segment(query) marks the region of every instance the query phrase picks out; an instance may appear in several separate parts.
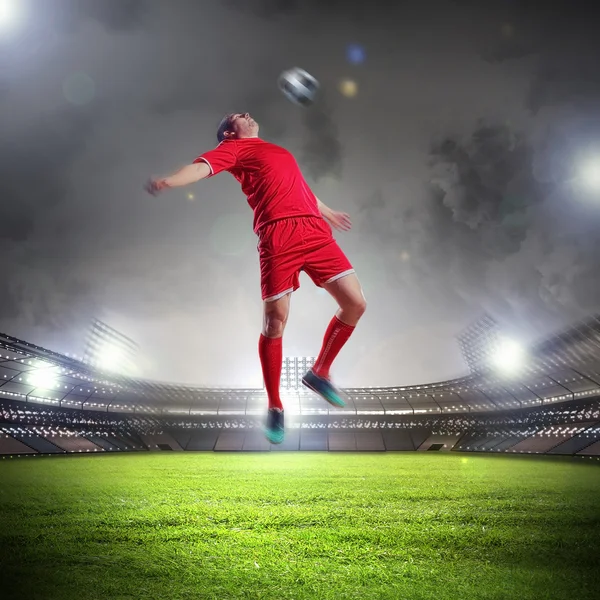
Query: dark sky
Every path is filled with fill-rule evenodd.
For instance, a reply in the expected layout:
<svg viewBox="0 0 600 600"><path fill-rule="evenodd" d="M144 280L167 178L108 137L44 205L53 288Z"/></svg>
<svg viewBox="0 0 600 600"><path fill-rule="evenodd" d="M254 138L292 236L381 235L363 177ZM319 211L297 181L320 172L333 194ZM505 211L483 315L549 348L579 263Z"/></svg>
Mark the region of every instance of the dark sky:
<svg viewBox="0 0 600 600"><path fill-rule="evenodd" d="M0 243L3 269L0 281L0 330L59 351L82 353L86 329L94 315L136 340L143 350L141 375L163 380L239 386L262 384L256 347L262 319L257 251L251 212L236 181L228 174L153 198L141 189L149 174L167 174L215 145L215 127L225 112L249 110L261 124L261 136L291 149L317 195L329 206L352 214L354 230L334 235L355 265L368 302L368 311L338 361L333 375L342 386L412 384L454 377L466 372L454 336L485 311L523 341L533 339L600 308L600 191L588 186L585 174L600 151L600 52L594 3L499 1L344 2L276 0L44 0L20 1L21 17L0 27ZM336 304L302 275L300 290L294 294L283 346L286 355L316 355ZM278 73L296 65L318 77L323 93L316 106L306 110L290 104L276 88ZM346 58L346 46L361 43L367 54L363 65L351 65ZM359 92L346 98L338 87L343 79L355 80Z"/></svg>

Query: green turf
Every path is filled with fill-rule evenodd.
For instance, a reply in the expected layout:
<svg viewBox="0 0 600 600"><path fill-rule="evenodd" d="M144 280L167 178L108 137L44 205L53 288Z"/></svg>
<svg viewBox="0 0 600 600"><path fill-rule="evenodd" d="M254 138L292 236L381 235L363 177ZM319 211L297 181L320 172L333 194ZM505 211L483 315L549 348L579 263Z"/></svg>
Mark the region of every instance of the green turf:
<svg viewBox="0 0 600 600"><path fill-rule="evenodd" d="M600 464L541 458L418 453L349 454L293 453L151 453L0 460L0 593L3 598L79 600L269 599L436 599L598 599L600 592Z"/></svg>

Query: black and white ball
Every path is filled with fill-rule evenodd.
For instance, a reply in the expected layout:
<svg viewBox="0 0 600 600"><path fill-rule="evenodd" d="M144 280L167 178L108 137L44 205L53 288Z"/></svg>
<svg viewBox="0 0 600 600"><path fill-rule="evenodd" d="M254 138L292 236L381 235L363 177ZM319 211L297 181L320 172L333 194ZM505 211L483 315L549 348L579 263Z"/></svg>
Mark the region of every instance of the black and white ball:
<svg viewBox="0 0 600 600"><path fill-rule="evenodd" d="M288 99L294 103L307 108L315 101L319 88L318 80L304 70L296 67L281 73L278 82L279 88Z"/></svg>

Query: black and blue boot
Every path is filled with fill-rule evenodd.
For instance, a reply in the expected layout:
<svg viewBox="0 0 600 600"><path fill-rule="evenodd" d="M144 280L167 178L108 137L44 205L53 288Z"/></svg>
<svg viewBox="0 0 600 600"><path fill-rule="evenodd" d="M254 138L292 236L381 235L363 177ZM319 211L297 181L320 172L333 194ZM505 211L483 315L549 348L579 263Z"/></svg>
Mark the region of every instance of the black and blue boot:
<svg viewBox="0 0 600 600"><path fill-rule="evenodd" d="M345 406L346 404L342 397L342 393L327 379L316 375L311 368L302 379L302 383L307 387L319 395L332 405L332 406L340 408Z"/></svg>
<svg viewBox="0 0 600 600"><path fill-rule="evenodd" d="M267 439L271 444L279 444L283 442L284 438L284 411L276 408L268 409L267 424L264 432Z"/></svg>

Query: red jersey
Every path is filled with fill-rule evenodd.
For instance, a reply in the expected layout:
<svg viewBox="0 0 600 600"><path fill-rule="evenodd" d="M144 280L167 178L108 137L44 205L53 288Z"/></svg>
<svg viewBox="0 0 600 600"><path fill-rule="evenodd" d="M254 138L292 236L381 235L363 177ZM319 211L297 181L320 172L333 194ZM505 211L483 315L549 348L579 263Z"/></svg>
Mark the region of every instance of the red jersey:
<svg viewBox="0 0 600 600"><path fill-rule="evenodd" d="M279 219L305 216L322 217L318 207L316 197L306 182L293 155L286 149L258 138L226 139L215 148L197 157L193 163L203 161L207 163L213 176L224 170L229 172L240 182L243 192L247 197L248 203L254 212L253 232L257 233L266 224Z"/></svg>

